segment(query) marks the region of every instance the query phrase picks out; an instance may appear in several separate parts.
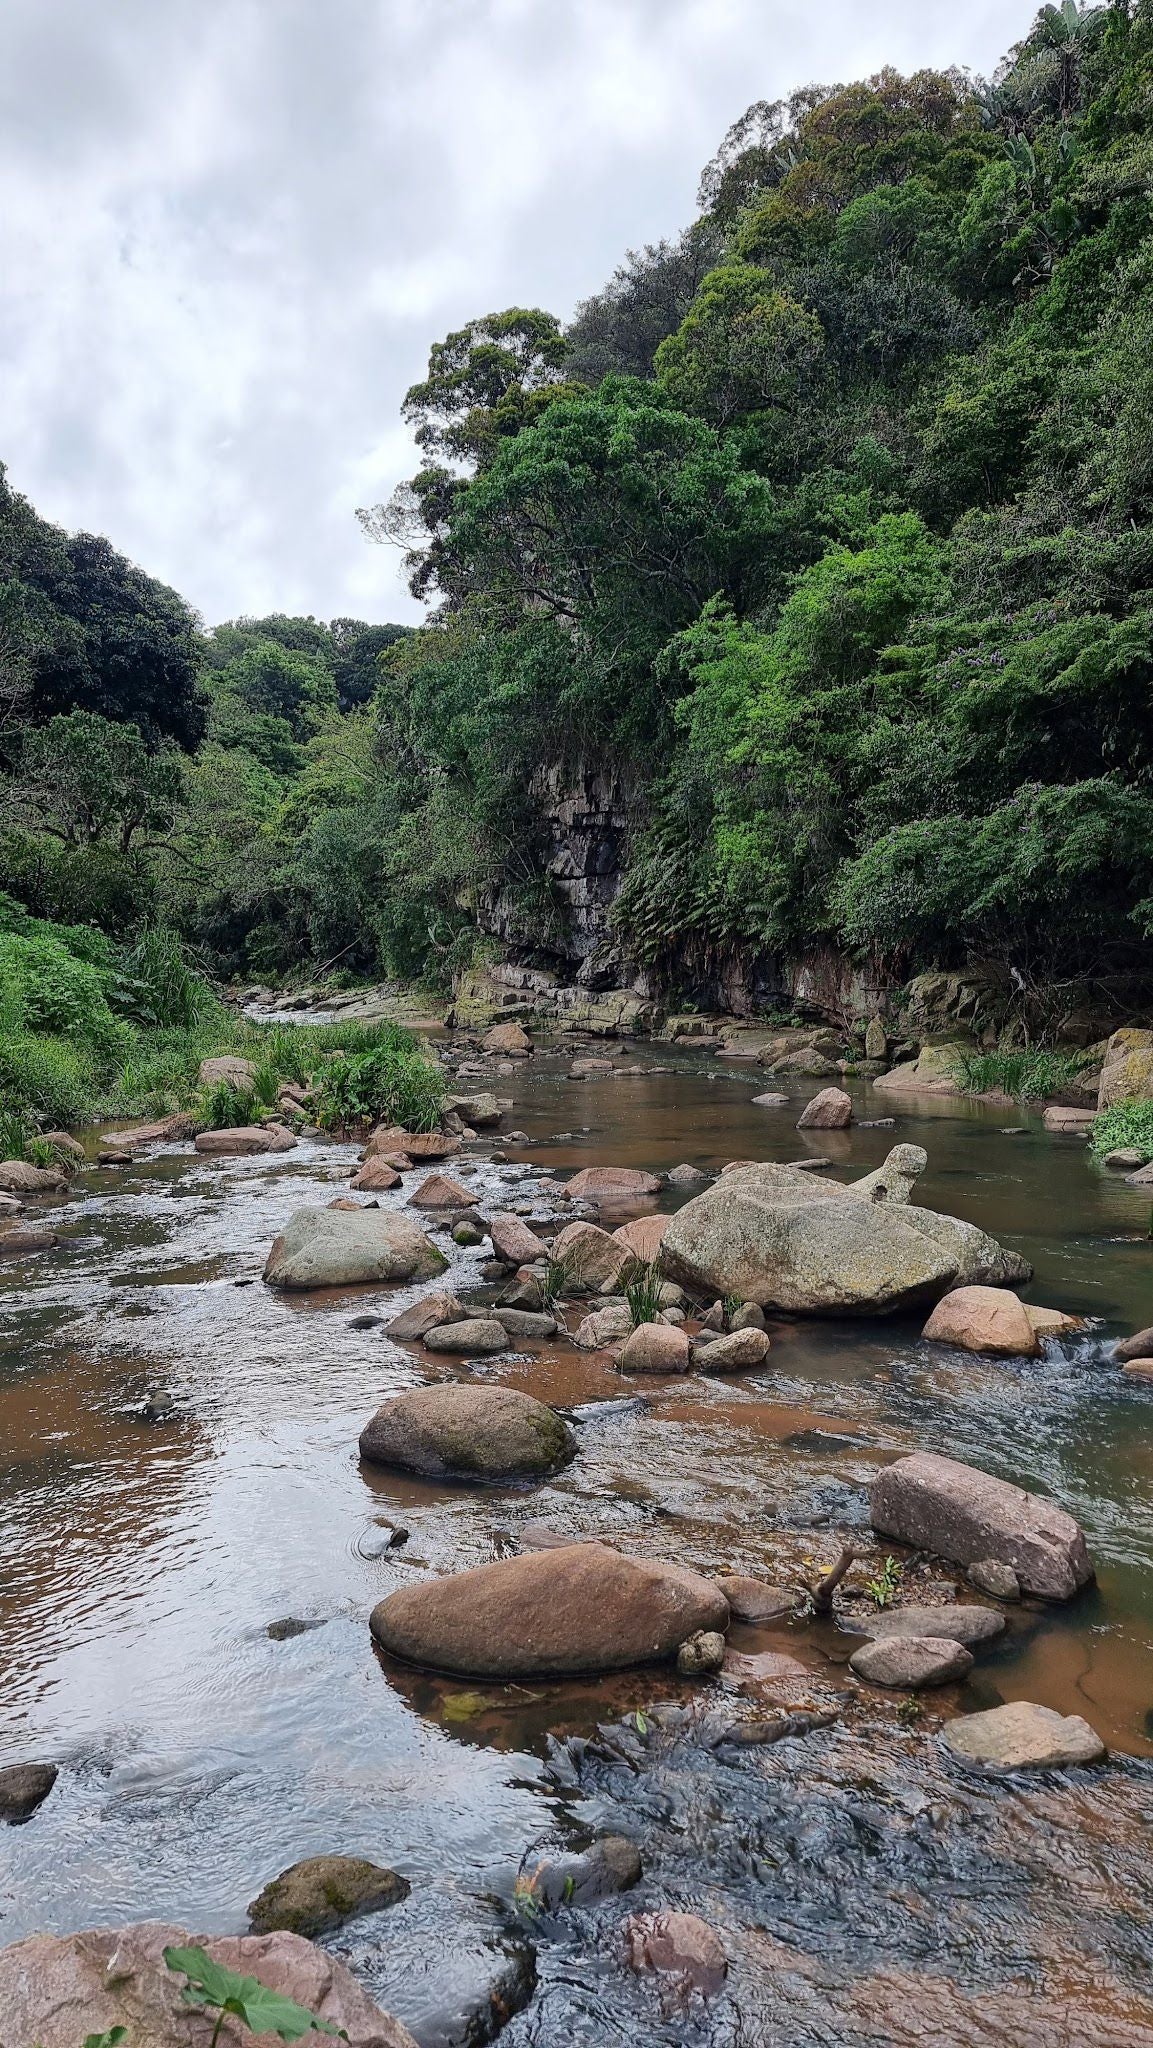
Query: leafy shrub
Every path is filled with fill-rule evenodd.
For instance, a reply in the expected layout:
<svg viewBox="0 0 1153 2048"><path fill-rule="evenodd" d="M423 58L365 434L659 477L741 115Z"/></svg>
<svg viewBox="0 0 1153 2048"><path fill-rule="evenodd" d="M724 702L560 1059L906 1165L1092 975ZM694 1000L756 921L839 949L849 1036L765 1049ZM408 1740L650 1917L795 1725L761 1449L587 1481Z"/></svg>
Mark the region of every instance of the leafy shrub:
<svg viewBox="0 0 1153 2048"><path fill-rule="evenodd" d="M967 1056L962 1062L962 1074L965 1091L973 1093L1000 1091L1019 1100L1040 1100L1057 1094L1073 1085L1085 1062L1084 1054L1037 1050L1033 1051L1001 1051Z"/></svg>
<svg viewBox="0 0 1153 2048"><path fill-rule="evenodd" d="M91 1051L82 1044L55 1036L11 1035L0 1032L0 1104L31 1127L38 1123L66 1127L85 1120L94 1113L99 1069Z"/></svg>
<svg viewBox="0 0 1153 2048"><path fill-rule="evenodd" d="M1141 1151L1146 1161L1153 1160L1153 1099L1132 1098L1113 1105L1099 1113L1093 1128L1091 1143L1093 1153L1100 1158L1114 1149L1127 1148Z"/></svg>
<svg viewBox="0 0 1153 2048"><path fill-rule="evenodd" d="M109 970L82 958L44 928L32 935L0 935L0 979L6 990L6 1023L22 1026L25 1031L67 1035L109 1060L127 1043L124 1024L114 1016L108 1000Z"/></svg>
<svg viewBox="0 0 1153 2048"><path fill-rule="evenodd" d="M260 1106L254 1091L235 1088L225 1082L216 1083L205 1093L197 1112L198 1119L204 1128L212 1130L224 1130L253 1125L258 1119Z"/></svg>
<svg viewBox="0 0 1153 2048"><path fill-rule="evenodd" d="M442 1073L426 1059L413 1034L396 1025L388 1027L388 1035L370 1051L343 1057L328 1055L317 1075L316 1121L328 1129L368 1121L396 1122L413 1131L428 1131L437 1125L446 1092Z"/></svg>

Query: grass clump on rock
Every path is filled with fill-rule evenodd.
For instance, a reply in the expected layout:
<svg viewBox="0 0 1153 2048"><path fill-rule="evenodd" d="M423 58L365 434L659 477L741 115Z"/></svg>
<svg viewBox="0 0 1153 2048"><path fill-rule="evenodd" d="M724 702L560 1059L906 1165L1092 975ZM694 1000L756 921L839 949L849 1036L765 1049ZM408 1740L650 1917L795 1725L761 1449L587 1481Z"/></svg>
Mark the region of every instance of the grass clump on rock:
<svg viewBox="0 0 1153 2048"><path fill-rule="evenodd" d="M1101 1158L1113 1150L1128 1149L1142 1152L1146 1161L1153 1160L1153 1099L1132 1098L1113 1104L1098 1115L1092 1131L1091 1146L1094 1154Z"/></svg>
<svg viewBox="0 0 1153 2048"><path fill-rule="evenodd" d="M960 1065L964 1092L975 1094L999 1092L1023 1101L1044 1100L1074 1086L1086 1062L1084 1053L1040 1050L1004 1051L967 1054Z"/></svg>

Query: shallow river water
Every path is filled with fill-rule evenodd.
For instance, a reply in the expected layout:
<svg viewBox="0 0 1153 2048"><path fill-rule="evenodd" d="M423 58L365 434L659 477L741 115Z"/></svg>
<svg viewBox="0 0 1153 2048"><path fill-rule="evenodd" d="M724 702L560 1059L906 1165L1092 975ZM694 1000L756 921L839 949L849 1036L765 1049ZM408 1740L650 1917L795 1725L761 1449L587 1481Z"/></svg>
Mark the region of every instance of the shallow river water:
<svg viewBox="0 0 1153 2048"><path fill-rule="evenodd" d="M306 1141L283 1157L213 1162L179 1146L81 1176L60 1216L61 1250L0 1272L0 1763L47 1757L62 1766L55 1792L29 1825L0 1832L0 1945L34 1932L159 1917L199 1931L243 1929L246 1903L287 1863L325 1851L368 1855L412 1881L406 1904L349 1926L329 1942L428 2048L486 2040L504 2018L508 2047L696 2041L754 2048L1000 2042L1153 2048L1153 1386L1125 1378L1106 1358L1110 1338L1153 1320L1149 1201L1009 1105L923 1101L914 1108L857 1087L859 1117L896 1116L895 1128L796 1133L804 1082L782 1112L752 1106L765 1078L752 1063L638 1047L611 1080L569 1082L567 1045L499 1081L530 1144L477 1143L475 1188L487 1201L531 1199L537 1174L595 1164L717 1167L732 1158L832 1157L835 1176L859 1177L906 1139L930 1154L919 1199L979 1223L1034 1262L1028 1298L1087 1316L1088 1330L1034 1361L991 1363L923 1344L915 1323L778 1322L764 1370L732 1378L625 1383L609 1358L553 1343L472 1368L578 1412L579 1457L557 1480L531 1491L427 1485L359 1464L357 1434L384 1396L425 1379L466 1372L350 1324L368 1310L391 1315L419 1289L283 1298L259 1280L266 1250L291 1208L340 1194L356 1157L350 1146ZM914 1720L845 1672L853 1641L828 1623L732 1633L749 1675L691 1687L653 1670L601 1683L473 1688L389 1664L371 1649L366 1616L381 1595L425 1570L454 1570L507 1553L530 1517L703 1569L778 1575L805 1558L832 1562L840 1533L867 1540L866 1484L881 1464L909 1447L937 1448L1054 1496L1084 1524L1099 1581L1066 1610L1026 1604L965 1687L929 1696ZM940 1751L941 1716L1018 1697L1085 1714L1111 1746L1106 1766L995 1784L967 1779ZM723 1992L675 2004L624 1964L620 1928L628 1911L660 1905L697 1910L721 1932L731 1963ZM515 1908L517 1872L609 1825L641 1843L646 1875L636 1894L551 1917ZM837 1708L835 1725L752 1750L716 1741L726 1700ZM449 1247L457 1292L474 1280L483 1254ZM150 1424L139 1409L157 1388L175 1397L175 1417ZM285 1637L268 1626L289 1616L317 1625ZM411 1531L403 1550L385 1550L391 1521Z"/></svg>

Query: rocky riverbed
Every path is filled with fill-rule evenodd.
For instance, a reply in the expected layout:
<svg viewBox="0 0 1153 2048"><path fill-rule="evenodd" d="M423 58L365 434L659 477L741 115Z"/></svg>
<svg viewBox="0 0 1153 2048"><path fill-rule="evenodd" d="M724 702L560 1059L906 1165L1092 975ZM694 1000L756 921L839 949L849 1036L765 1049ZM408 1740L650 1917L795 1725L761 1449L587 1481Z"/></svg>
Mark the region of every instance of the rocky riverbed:
<svg viewBox="0 0 1153 2048"><path fill-rule="evenodd" d="M58 1775L28 1823L4 1830L0 1941L149 1919L232 1935L276 1875L310 1856L359 1858L400 1876L390 1899L318 1939L425 2048L476 2041L788 2043L1153 2042L1147 1840L1153 1793L1153 1515L1146 1480L1151 1390L1111 1361L1112 1340L1150 1321L1148 1201L1092 1164L1083 1144L986 1104L889 1096L852 1081L853 1125L794 1128L823 1078L784 1074L775 1106L747 1064L674 1046L632 1047L576 1078L568 1044L452 1057L457 1090L504 1097L501 1123L355 1200L416 1221L446 1262L437 1277L329 1290L265 1285L265 1260L293 1212L347 1197L357 1148L306 1137L287 1152L217 1157L174 1139L79 1174L66 1201L30 1196L25 1216L60 1242L0 1266L0 1394L6 1674L0 1764L51 1761ZM895 1144L926 1151L915 1201L978 1226L1036 1270L1023 1295L1082 1323L1007 1358L921 1337L926 1309L870 1321L765 1314L769 1352L736 1372L622 1372L613 1344L570 1341L597 1301L571 1299L553 1333L507 1327L501 1349L438 1350L385 1326L437 1288L490 1328L507 1287L484 1273L493 1247L453 1236L466 1212L553 1236L582 1211L614 1229L682 1207L733 1160L817 1161L822 1185L873 1176ZM793 1590L730 1628L719 1673L682 1678L671 1661L592 1678L429 1671L372 1644L369 1614L434 1576L547 1553L557 1539L593 1537L619 1558ZM951 1566L870 1531L870 1487L899 1455L936 1451L1059 1501L1084 1528L1098 1579L1068 1600L1000 1602ZM360 1433L392 1398L429 1384L508 1391L561 1412L565 1433L544 1477L483 1486L360 1457ZM884 1688L849 1668L890 1554L902 1568L892 1611L927 1604L947 1641L958 1606L983 1605L1006 1624L956 1677L929 1691ZM1007 1700L1086 1719L1109 1747L1108 1761L989 1780L951 1752L943 1734ZM637 1844L643 1870L625 1892L585 1881L580 1856L604 1834ZM606 1166L651 1174L656 1186L606 1216L570 1178ZM847 1546L858 1550L832 1615L812 1615L802 1594ZM409 1198L434 1173L456 1184L450 1207L415 1209Z"/></svg>

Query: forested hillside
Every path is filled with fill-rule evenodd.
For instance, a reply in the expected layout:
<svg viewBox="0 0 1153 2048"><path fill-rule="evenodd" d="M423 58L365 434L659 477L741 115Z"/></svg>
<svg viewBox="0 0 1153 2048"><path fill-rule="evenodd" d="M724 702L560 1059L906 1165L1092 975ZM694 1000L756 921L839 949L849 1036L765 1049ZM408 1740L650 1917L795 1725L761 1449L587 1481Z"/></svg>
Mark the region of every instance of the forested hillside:
<svg viewBox="0 0 1153 2048"><path fill-rule="evenodd" d="M273 617L203 631L186 605L94 539L61 535L7 487L0 499L0 732L4 890L26 912L130 940L145 926L173 928L216 973L277 978L327 968L449 981L491 940L595 984L637 974L681 999L705 991L722 966L831 948L885 977L994 957L1023 979L1140 976L1153 921L1153 3L1081 8L1045 7L991 82L934 72L799 89L787 102L757 103L734 125L700 178L699 215L677 240L632 253L569 325L536 308L485 315L438 343L405 404L423 466L389 503L360 514L370 536L401 542L430 620L421 630ZM590 774L608 788L619 826L601 925L575 946L550 810Z"/></svg>

